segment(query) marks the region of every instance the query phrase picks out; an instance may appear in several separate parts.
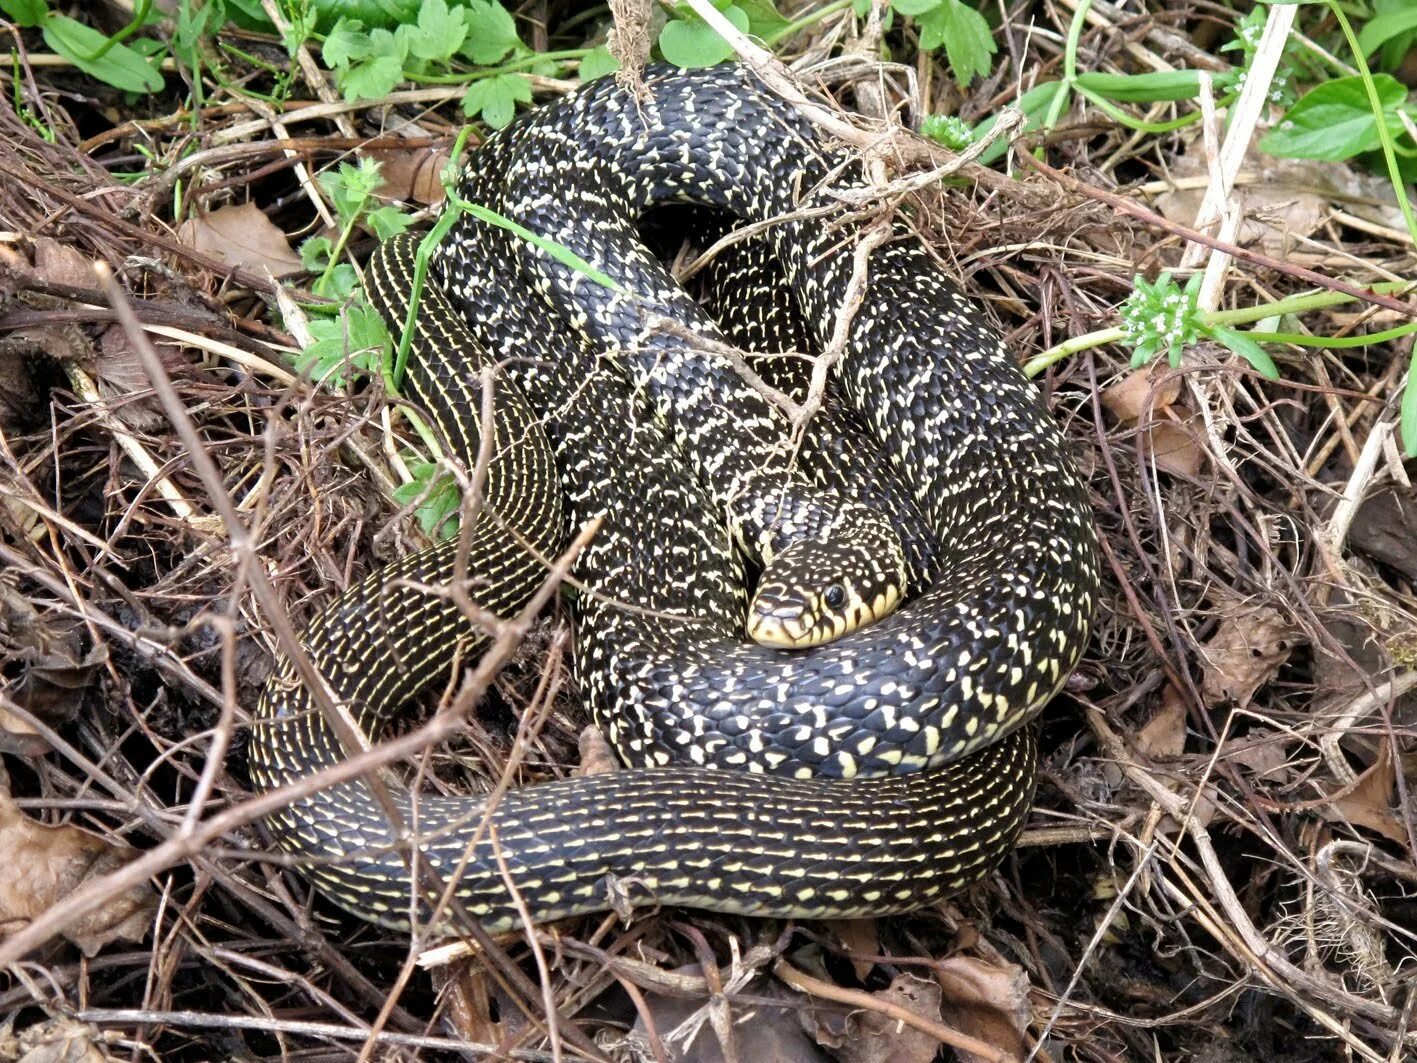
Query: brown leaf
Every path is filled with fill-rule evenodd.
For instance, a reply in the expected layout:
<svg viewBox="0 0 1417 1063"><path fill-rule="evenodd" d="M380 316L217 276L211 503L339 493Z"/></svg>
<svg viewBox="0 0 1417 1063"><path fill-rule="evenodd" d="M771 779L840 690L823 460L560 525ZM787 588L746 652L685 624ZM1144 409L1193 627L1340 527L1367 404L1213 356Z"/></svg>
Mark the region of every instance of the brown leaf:
<svg viewBox="0 0 1417 1063"><path fill-rule="evenodd" d="M1404 844L1408 838L1405 827L1393 810L1393 792L1395 784L1395 770L1390 756L1388 744L1384 742L1379 747L1378 758L1349 789L1323 807L1321 813L1329 822L1348 823L1370 829L1399 844Z"/></svg>
<svg viewBox="0 0 1417 1063"><path fill-rule="evenodd" d="M1287 659L1300 634L1299 629L1275 609L1268 606L1245 606L1241 605L1223 619L1216 633L1201 650L1203 669L1201 693L1210 704L1233 702L1239 709L1248 706L1258 689L1270 680Z"/></svg>
<svg viewBox="0 0 1417 1063"><path fill-rule="evenodd" d="M94 263L77 250L48 237L39 237L34 242L34 272L37 277L49 283L98 290L102 286L94 267Z"/></svg>
<svg viewBox="0 0 1417 1063"><path fill-rule="evenodd" d="M598 727L592 724L585 727L578 737L578 746L580 759L577 774L584 776L612 773L621 770L621 764L612 746Z"/></svg>
<svg viewBox="0 0 1417 1063"><path fill-rule="evenodd" d="M930 1063L938 1054L939 1044L931 1035L901 1023L879 1011L863 1010L852 1013L847 1022L847 1037L836 1053L841 1063ZM873 994L875 998L890 1002L934 1023L941 1023L941 987L934 982L908 973L899 976L885 989Z"/></svg>
<svg viewBox="0 0 1417 1063"><path fill-rule="evenodd" d="M0 799L0 853L5 861L0 867L0 926L28 923L90 879L103 877L128 863L138 855L137 850L114 845L92 833L70 825L46 826L24 815L6 792ZM149 926L157 903L145 884L109 898L101 907L61 931L90 958L114 939L142 940Z"/></svg>
<svg viewBox="0 0 1417 1063"><path fill-rule="evenodd" d="M290 247L286 236L254 203L246 202L198 216L184 223L178 230L178 237L185 244L235 266L258 272L266 270L277 279L300 271L303 267L299 257Z"/></svg>
<svg viewBox="0 0 1417 1063"><path fill-rule="evenodd" d="M1162 693L1161 706L1155 715L1139 729L1134 740L1137 749L1151 759L1173 759L1183 754L1186 735L1186 707L1182 695L1168 682Z"/></svg>
<svg viewBox="0 0 1417 1063"><path fill-rule="evenodd" d="M1183 477L1194 477L1204 465L1205 451L1185 422L1192 414L1185 406L1177 402L1180 392L1180 380L1173 374L1167 377L1165 364L1157 362L1148 369L1130 373L1104 389L1101 398L1104 405L1125 424L1135 426L1144 434L1144 452L1161 470Z"/></svg>
<svg viewBox="0 0 1417 1063"><path fill-rule="evenodd" d="M875 961L866 957L881 955L878 922L874 919L843 919L827 921L826 925L833 930L847 951L852 954L851 962L857 978L864 980L875 965Z"/></svg>
<svg viewBox="0 0 1417 1063"><path fill-rule="evenodd" d="M1224 743L1219 754L1219 758L1246 767L1253 775L1254 781L1274 785L1286 783L1293 777L1288 761L1288 753L1283 743L1277 737L1266 740L1255 741L1254 738L1237 739Z"/></svg>
<svg viewBox="0 0 1417 1063"><path fill-rule="evenodd" d="M742 990L751 997L783 1000L785 1006L728 1005L720 997L719 1010L732 1025L724 1028L735 1049L734 1057L742 1063L769 1061L776 1063L829 1063L829 1058L810 1038L799 1023L795 994L775 982L758 977ZM656 1059L654 1040L650 1033L648 1020L653 1022L654 1030L670 1063L725 1063L729 1058L724 1048L711 1012L716 1005L703 997L686 998L645 991L644 1000L648 1016L640 1012L628 1039L637 1059ZM682 968L683 973L698 975L703 973L696 965Z"/></svg>
<svg viewBox="0 0 1417 1063"><path fill-rule="evenodd" d="M441 202L445 196L440 176L450 157L447 150L433 148L378 151L371 154L380 162L382 183L377 193L381 198L430 204Z"/></svg>
<svg viewBox="0 0 1417 1063"><path fill-rule="evenodd" d="M12 1035L4 1040L10 1043L0 1042L0 1059L13 1060L17 1063L102 1063L117 1058L108 1051L108 1040L102 1032L93 1026L64 1018L32 1025L16 1036Z"/></svg>
<svg viewBox="0 0 1417 1063"><path fill-rule="evenodd" d="M1104 406L1124 422L1135 423L1145 414L1155 417L1165 414L1179 398L1181 381L1178 374L1168 372L1169 367L1159 362L1145 369L1129 372L1116 382L1103 389L1101 399Z"/></svg>
<svg viewBox="0 0 1417 1063"><path fill-rule="evenodd" d="M956 955L935 963L935 976L942 990L941 1011L945 1024L1007 1053L1010 1058L1022 1061L1026 1055L1025 1033L1031 1020L1028 977L1017 965L998 965L964 955ZM962 1063L971 1063L979 1058L962 1050L958 1055Z"/></svg>
<svg viewBox="0 0 1417 1063"><path fill-rule="evenodd" d="M83 631L41 614L24 596L0 581L0 646L11 663L12 674L2 688L9 701L55 727L72 719L81 706L83 695L98 668L107 660L105 647L95 645L86 653L82 651ZM29 723L0 706L0 749L22 756L42 755L50 750Z"/></svg>

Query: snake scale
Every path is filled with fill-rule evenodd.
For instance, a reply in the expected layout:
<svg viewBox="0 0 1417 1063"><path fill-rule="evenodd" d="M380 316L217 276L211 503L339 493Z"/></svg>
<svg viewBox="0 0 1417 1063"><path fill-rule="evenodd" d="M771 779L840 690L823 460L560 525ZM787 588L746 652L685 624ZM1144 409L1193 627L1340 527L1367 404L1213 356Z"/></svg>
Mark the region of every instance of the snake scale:
<svg viewBox="0 0 1417 1063"><path fill-rule="evenodd" d="M825 349L847 293L863 223L842 210L833 191L866 186L860 167L744 68L728 65L690 72L651 66L638 98L607 76L521 118L472 153L459 192L574 252L618 282L609 289L536 246L465 213L438 249L419 309L407 381L456 458L472 468L485 433L492 433L483 503L464 535L469 595L491 615L511 617L531 598L572 521L603 517L600 533L576 561L576 667L585 700L628 768L508 790L493 800L392 791L402 830L360 779L297 798L267 822L276 840L333 900L362 917L395 928L429 920L453 932L464 918L497 930L620 906L655 903L782 917L849 917L915 910L980 878L1012 844L1031 799L1037 750L1027 723L1059 688L1082 652L1099 589L1095 539L1084 489L1048 410L990 327L904 225L872 255L861 305L851 320L832 385L909 487L937 546L935 578L894 614L824 645L789 653L744 640L745 566L725 522L724 500L762 469L800 477L782 457L781 416L713 356L645 326L660 314L709 337L716 326L641 243L635 221L657 203L692 202L760 223L807 331ZM354 585L314 620L303 642L331 692L370 735L406 700L476 654L489 636L436 589L456 574L456 539L402 560ZM260 704L251 742L252 779L263 791L297 781L347 755L288 662L281 663ZM386 242L368 266L367 289L398 334L412 283L412 243ZM480 372L496 368L491 421L483 424ZM434 904L447 885L458 904Z"/></svg>

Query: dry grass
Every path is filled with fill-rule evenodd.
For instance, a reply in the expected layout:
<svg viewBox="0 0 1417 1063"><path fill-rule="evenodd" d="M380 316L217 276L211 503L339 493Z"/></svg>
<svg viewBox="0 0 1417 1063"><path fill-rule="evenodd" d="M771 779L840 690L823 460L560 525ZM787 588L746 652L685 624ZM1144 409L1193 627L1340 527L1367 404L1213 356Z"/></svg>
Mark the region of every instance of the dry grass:
<svg viewBox="0 0 1417 1063"><path fill-rule="evenodd" d="M325 208L295 168L317 169L376 144L450 144L450 93L404 94L393 106L266 107L229 92L199 117L196 136L175 116L134 123L69 70L22 67L18 94L55 139L0 106L0 594L5 710L32 723L54 754L10 760L13 795L32 817L78 824L149 853L138 874L158 897L148 939L85 959L57 940L11 966L0 1000L22 1029L65 1018L116 1058L455 1058L473 1041L515 1058L628 1057L624 1030L674 997L711 1001L709 1024L724 1031L725 1008L829 1027L858 1004L779 993L766 977L775 967L789 985L806 962L841 989L874 992L905 972L934 977L955 953L1027 977L1028 1043L1042 1059L1402 1059L1411 1053L1414 835L1406 772L1417 650L1417 504L1389 431L1411 341L1282 358L1283 381L1266 382L1218 347L1201 345L1180 369L1134 374L1119 346L1096 346L1060 360L1040 379L1091 482L1108 575L1103 613L1087 660L1044 721L1045 779L1025 843L988 885L937 912L855 928L767 924L679 912L582 922L541 937L553 973L541 988L524 939L503 942L511 957L420 971L406 942L345 920L282 870L253 827L244 764L245 727L277 639L219 514L224 497L250 532L253 562L296 626L354 577L418 544L418 530L389 498L407 431L377 387L340 395L292 377L269 281L190 251L169 226L177 183L164 175L183 158L182 199L208 209L252 199L288 234L313 232ZM1177 224L1120 214L1092 188L1148 205L1191 147L1178 136L1138 138L1091 120L1050 137L1047 171L882 199L913 202L921 231L993 311L1021 359L1113 323L1134 274L1179 266L1190 247ZM1413 275L1412 246L1397 234L1358 227L1324 200L1327 219L1310 235L1230 267L1216 293L1220 307L1252 306L1304 290L1285 262L1361 284ZM845 108L986 113L1012 98L1016 74L1053 68L1061 42L1019 30L1010 61L965 100L932 62L886 71L860 61L836 68L830 88ZM546 670L567 668L563 620L551 616L527 640L457 744L432 756L442 785L466 788L496 781ZM161 352L172 386L221 481L216 497L148 387L110 297L75 273L37 265L41 238L112 268ZM1116 13L1083 44L1097 69L1197 62L1175 26ZM513 784L568 770L582 717L565 694L550 709ZM33 632L78 679L40 708L19 698L12 681L34 670ZM1303 319L1312 332L1339 335L1398 324L1394 311L1352 302ZM838 128L916 172L940 161L915 141L885 140L829 111ZM792 43L808 59L840 40L845 22L826 19ZM543 992L556 1003L558 1047L546 1044ZM100 878L100 900L127 885Z"/></svg>

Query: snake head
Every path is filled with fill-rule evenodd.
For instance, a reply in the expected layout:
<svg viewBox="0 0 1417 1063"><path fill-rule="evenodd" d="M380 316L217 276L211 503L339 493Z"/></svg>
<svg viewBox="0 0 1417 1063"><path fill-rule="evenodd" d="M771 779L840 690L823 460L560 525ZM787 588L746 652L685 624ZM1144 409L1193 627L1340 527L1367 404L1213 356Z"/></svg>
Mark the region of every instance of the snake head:
<svg viewBox="0 0 1417 1063"><path fill-rule="evenodd" d="M749 607L746 633L754 641L773 648L802 649L827 643L893 613L905 597L907 578L905 554L898 535L882 515L864 507L852 506L854 519L847 525L840 523L829 537L797 540L778 552L765 567Z"/></svg>

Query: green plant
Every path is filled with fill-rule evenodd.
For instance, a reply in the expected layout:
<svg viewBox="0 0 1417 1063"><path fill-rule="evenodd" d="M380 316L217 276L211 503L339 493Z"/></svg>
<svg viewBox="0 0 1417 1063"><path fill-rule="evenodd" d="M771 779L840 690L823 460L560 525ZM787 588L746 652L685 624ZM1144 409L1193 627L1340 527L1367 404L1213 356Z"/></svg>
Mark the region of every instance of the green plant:
<svg viewBox="0 0 1417 1063"><path fill-rule="evenodd" d="M419 502L413 513L423 531L434 538L448 538L456 532L461 495L457 482L451 474L441 471L438 463L423 461L411 455L405 458L411 477L410 481L395 488L392 494L393 500L401 506Z"/></svg>
<svg viewBox="0 0 1417 1063"><path fill-rule="evenodd" d="M48 47L87 74L116 88L133 93L157 92L163 88L164 80L156 63L141 51L122 42L148 23L152 6L151 0L141 0L132 20L110 37L77 20L51 10L45 0L0 0L0 11L22 28L38 27Z"/></svg>
<svg viewBox="0 0 1417 1063"><path fill-rule="evenodd" d="M1254 339L1231 328L1208 321L1198 307L1197 301L1203 274L1194 273L1184 288L1173 281L1169 272L1163 272L1154 283L1138 275L1134 280L1134 291L1122 304L1120 318L1125 340L1133 348L1132 365L1136 369L1148 363L1164 350L1172 367L1179 367L1184 350L1203 337L1216 341L1242 357L1267 378L1278 379L1279 373L1273 360Z"/></svg>

